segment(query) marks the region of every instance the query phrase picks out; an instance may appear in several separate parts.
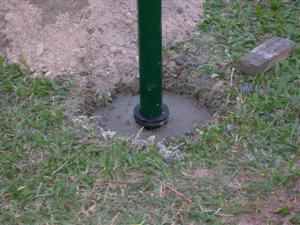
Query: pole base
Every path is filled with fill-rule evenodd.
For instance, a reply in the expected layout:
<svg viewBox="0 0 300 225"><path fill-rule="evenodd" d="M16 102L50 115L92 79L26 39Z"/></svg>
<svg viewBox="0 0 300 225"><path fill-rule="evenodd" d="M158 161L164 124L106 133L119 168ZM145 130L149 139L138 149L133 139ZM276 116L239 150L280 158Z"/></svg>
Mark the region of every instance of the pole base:
<svg viewBox="0 0 300 225"><path fill-rule="evenodd" d="M167 124L169 117L169 109L167 105L163 104L163 108L162 112L160 116L155 118L149 119L143 116L140 112L140 105L137 105L134 109L134 118L137 124L144 127L145 129L150 130L154 129L159 128Z"/></svg>

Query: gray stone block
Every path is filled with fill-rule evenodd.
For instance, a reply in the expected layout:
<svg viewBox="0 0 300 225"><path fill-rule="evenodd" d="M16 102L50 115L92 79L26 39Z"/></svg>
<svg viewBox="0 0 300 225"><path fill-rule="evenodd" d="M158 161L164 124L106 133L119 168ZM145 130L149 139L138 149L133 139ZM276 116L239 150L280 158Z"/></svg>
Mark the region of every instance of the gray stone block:
<svg viewBox="0 0 300 225"><path fill-rule="evenodd" d="M284 60L288 56L290 52L294 50L296 45L295 42L285 38L274 37L265 42L248 53L239 59L238 63L238 67L241 72L248 74L256 75L270 68L275 64L280 61Z"/></svg>

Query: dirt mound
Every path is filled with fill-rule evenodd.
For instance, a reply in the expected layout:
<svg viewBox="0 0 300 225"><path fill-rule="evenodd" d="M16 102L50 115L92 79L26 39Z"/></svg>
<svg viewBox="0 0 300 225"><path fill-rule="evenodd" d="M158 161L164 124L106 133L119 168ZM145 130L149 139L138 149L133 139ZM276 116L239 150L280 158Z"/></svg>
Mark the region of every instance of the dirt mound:
<svg viewBox="0 0 300 225"><path fill-rule="evenodd" d="M110 89L122 79L128 80L138 75L137 63L138 59L137 52L137 23L136 0L120 0L116 1L102 0L0 0L0 18L4 18L0 24L0 53L6 56L9 62L22 62L28 64L34 76L42 75L51 78L63 73L72 74L72 78L82 83L91 76L98 80L98 85ZM202 4L200 0L165 0L163 4L164 10L164 40L181 40L191 35L200 19Z"/></svg>

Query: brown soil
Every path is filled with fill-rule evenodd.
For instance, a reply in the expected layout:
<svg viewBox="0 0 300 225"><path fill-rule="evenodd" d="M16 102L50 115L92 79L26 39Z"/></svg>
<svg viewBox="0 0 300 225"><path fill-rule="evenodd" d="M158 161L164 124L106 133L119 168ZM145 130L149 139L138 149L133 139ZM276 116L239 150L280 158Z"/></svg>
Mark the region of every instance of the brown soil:
<svg viewBox="0 0 300 225"><path fill-rule="evenodd" d="M275 192L268 194L267 200L262 200L258 199L251 204L256 206L260 209L256 212L250 212L242 217L239 221L237 225L250 225L273 224L279 224L292 225L294 224L293 219L296 214L300 212L300 186L297 184L300 180L298 180L294 188L290 190L282 189L278 190ZM280 209L284 208L287 207L288 211L285 213L279 213Z"/></svg>
<svg viewBox="0 0 300 225"><path fill-rule="evenodd" d="M120 0L116 1L102 0L0 0L0 54L6 56L9 61L18 63L22 61L29 65L34 76L42 75L51 78L63 73L71 74L73 80L78 80L81 84L86 82L87 77L94 76L97 81L97 85L108 90L112 89L121 79L128 80L138 75L137 64L137 33L136 0ZM201 20L202 0L165 0L163 5L164 9L164 40L182 40L194 33L195 25Z"/></svg>
<svg viewBox="0 0 300 225"><path fill-rule="evenodd" d="M66 112L71 118L76 120L80 115L89 116L93 115L97 109L110 103L119 93L136 95L138 91L138 72L136 0L122 0L116 1L98 0L0 0L0 15L3 19L0 23L0 54L4 55L8 61L29 66L32 76L43 76L49 78L53 78L60 74L66 76L75 82L76 89L71 91L71 96L66 105ZM222 114L229 105L226 98L230 87L222 80L203 75L201 69L204 64L209 64L210 38L196 33L196 24L200 22L202 10L202 1L196 0L165 0L163 4L164 68L164 90L194 97L200 105L206 107L211 115Z"/></svg>
<svg viewBox="0 0 300 225"><path fill-rule="evenodd" d="M137 94L138 88L137 20L136 0L121 0L117 1L97 0L0 0L0 52L10 62L29 65L32 76L44 76L48 78L53 78L58 75L65 74L78 84L80 93L76 93L71 100L70 107L72 112L77 110L79 103L85 115L91 115L99 106L106 105L116 93L126 90L133 94ZM196 49L196 45L205 45L209 40L197 34L195 27L201 21L202 5L202 0L165 0L163 4L164 13L163 18L163 32L166 52L164 66L165 70L164 79L165 89L170 91L195 97L201 105L206 106L211 114L222 111L228 90L223 81L202 75L199 70L203 64L208 63L209 59L207 51ZM193 43L194 39L199 43Z"/></svg>
<svg viewBox="0 0 300 225"><path fill-rule="evenodd" d="M299 218L297 223L295 218L300 212L300 177L296 177L292 184L285 187L280 187L276 190L268 193L262 198L253 199L244 203L245 208L247 209L245 213L241 218L235 219L231 222L235 224L242 225L259 225L264 224L277 225L281 224L290 225L299 224ZM255 181L260 182L268 182L261 175L257 174L251 176L247 171L243 171L243 176L239 178L239 183L243 185L237 185L240 186L245 186L247 183ZM300 167L299 160L291 170L297 171ZM243 191L242 187L239 191Z"/></svg>

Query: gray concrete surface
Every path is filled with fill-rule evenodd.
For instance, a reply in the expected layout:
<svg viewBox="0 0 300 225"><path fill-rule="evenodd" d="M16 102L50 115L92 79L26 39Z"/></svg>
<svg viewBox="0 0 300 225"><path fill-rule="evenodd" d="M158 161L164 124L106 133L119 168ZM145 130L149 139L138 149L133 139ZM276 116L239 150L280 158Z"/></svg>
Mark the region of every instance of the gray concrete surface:
<svg viewBox="0 0 300 225"><path fill-rule="evenodd" d="M168 124L161 128L149 131L150 130L143 130L139 138L146 139L155 134L155 140L159 141L167 137L178 137L187 133L197 126L198 127L205 126L212 118L205 108L201 107L197 102L193 100L180 95L169 92L164 92L164 102L169 106L170 112L170 116ZM133 110L135 106L139 101L138 96L120 96L114 100L111 105L97 110L94 115L97 119L98 126L105 131L109 131L116 132L116 135L120 137L131 137L135 138L141 127L135 123L133 116Z"/></svg>

